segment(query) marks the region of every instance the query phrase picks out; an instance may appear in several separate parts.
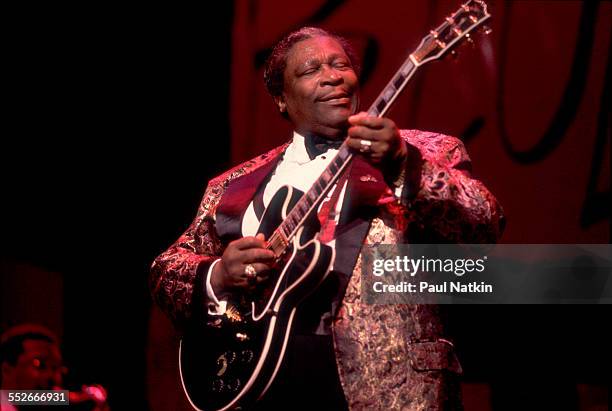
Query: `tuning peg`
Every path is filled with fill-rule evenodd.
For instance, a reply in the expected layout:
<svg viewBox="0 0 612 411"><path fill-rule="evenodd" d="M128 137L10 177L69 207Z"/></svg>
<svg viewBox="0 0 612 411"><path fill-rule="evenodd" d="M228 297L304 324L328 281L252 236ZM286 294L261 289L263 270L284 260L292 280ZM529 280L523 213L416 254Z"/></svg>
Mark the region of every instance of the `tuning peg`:
<svg viewBox="0 0 612 411"><path fill-rule="evenodd" d="M493 30L488 26L483 26L483 30L486 35L489 35Z"/></svg>

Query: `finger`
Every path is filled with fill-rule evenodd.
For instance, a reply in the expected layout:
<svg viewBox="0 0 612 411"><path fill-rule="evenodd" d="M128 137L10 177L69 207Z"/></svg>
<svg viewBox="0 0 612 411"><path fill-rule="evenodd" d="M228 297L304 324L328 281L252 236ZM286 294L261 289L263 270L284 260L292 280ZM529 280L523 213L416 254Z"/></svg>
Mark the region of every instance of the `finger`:
<svg viewBox="0 0 612 411"><path fill-rule="evenodd" d="M347 145L351 148L364 154L371 154L376 152L380 150L381 144L385 144L384 143L367 139L357 138L353 138L351 137L347 139ZM363 140L369 141L370 143L369 147L366 151L362 151L364 145Z"/></svg>
<svg viewBox="0 0 612 411"><path fill-rule="evenodd" d="M365 139L358 138L354 138L350 138L345 141L347 145L354 150L359 151L365 154L374 151L378 142L370 140L367 140L371 143L370 145L370 149L366 152L362 152L361 150L363 147L362 140L364 140Z"/></svg>
<svg viewBox="0 0 612 411"><path fill-rule="evenodd" d="M265 277L267 278L271 269L270 265L269 265L262 263L251 263L254 268L256 272L258 277Z"/></svg>
<svg viewBox="0 0 612 411"><path fill-rule="evenodd" d="M359 139L348 139L346 144L358 154L362 156L369 162L373 164L379 164L386 155L390 145L385 142L372 142L368 150L364 151L363 145Z"/></svg>
<svg viewBox="0 0 612 411"><path fill-rule="evenodd" d="M388 139L388 133L386 133L385 129L375 129L363 126L353 126L348 129L348 136L354 138L364 139L376 141Z"/></svg>
<svg viewBox="0 0 612 411"><path fill-rule="evenodd" d="M369 115L367 112L363 111L360 112L353 115L348 118L349 124L352 124L359 121L363 118L369 116Z"/></svg>
<svg viewBox="0 0 612 411"><path fill-rule="evenodd" d="M250 237L244 237L240 239L234 241L229 244L235 247L239 250L243 250L255 248L265 248L266 244L262 238L249 236Z"/></svg>
<svg viewBox="0 0 612 411"><path fill-rule="evenodd" d="M275 256L274 252L270 250L263 248L250 248L252 249L242 250L240 257L240 261L241 261L245 264L257 262L264 262L271 261Z"/></svg>
<svg viewBox="0 0 612 411"><path fill-rule="evenodd" d="M363 111L349 117L348 120L349 124L354 125L361 124L366 118L371 117L367 112L363 112Z"/></svg>
<svg viewBox="0 0 612 411"><path fill-rule="evenodd" d="M348 118L349 124L356 126L358 125L376 129L381 129L387 127L391 127L395 124L388 118L372 116L367 114L359 113L358 115L352 116Z"/></svg>

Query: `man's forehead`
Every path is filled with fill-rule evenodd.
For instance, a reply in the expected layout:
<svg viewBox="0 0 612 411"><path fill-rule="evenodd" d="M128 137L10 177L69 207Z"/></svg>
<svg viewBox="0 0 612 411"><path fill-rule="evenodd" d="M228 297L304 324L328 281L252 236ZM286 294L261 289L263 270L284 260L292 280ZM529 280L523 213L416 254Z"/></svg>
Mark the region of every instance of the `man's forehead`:
<svg viewBox="0 0 612 411"><path fill-rule="evenodd" d="M300 41L294 45L290 51L288 58L288 63L298 64L299 65L311 60L319 59L331 56L346 56L346 52L340 43L335 38L323 36L319 36Z"/></svg>
<svg viewBox="0 0 612 411"><path fill-rule="evenodd" d="M59 349L56 344L45 340L27 339L23 343L23 354L25 355L34 357L39 356L53 356L60 357L61 355Z"/></svg>

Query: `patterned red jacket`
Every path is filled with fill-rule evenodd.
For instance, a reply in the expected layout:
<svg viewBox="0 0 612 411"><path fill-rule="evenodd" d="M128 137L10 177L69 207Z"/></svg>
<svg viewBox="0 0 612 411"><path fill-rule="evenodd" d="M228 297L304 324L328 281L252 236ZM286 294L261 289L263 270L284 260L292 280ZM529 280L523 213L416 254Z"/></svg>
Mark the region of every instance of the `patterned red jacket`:
<svg viewBox="0 0 612 411"><path fill-rule="evenodd" d="M339 376L351 410L413 410L456 409L461 407L456 376L462 371L450 344L445 338L438 307L433 305L367 305L360 302L361 258L356 252L355 259L348 262L353 272L347 276L344 295L336 309L332 327ZM347 192L351 194L342 211L349 228L362 227L358 235L349 233L348 237L359 238L359 244L391 244L407 242L436 243L492 243L497 241L503 230L504 221L502 211L495 198L481 182L470 177L471 163L463 144L459 139L439 134L414 130L402 130L401 135L409 145L410 153L401 203L389 200L392 194L379 172L362 161L356 161L351 171ZM203 281L210 263L222 254L224 247L219 238L215 225L215 213L227 188L240 178L260 170L261 181L269 173L261 173L266 166L270 171L286 147L286 144L234 168L210 181L193 222L181 237L153 262L150 279L150 288L154 299L179 328L196 313L207 309ZM342 247L336 242L337 255Z"/></svg>

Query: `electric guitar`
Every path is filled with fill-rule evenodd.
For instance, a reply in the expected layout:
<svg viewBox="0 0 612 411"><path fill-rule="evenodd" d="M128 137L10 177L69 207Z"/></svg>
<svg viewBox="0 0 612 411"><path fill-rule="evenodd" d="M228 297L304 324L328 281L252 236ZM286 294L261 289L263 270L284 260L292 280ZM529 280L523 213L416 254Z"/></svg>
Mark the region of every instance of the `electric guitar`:
<svg viewBox="0 0 612 411"><path fill-rule="evenodd" d="M271 386L282 364L297 307L327 276L334 262L335 252L333 248L321 243L318 238L320 227L316 211L322 200L347 169L354 155L344 142L335 157L308 191L304 193L289 186L282 187L273 197L263 215L258 232L265 235L267 246L276 256L275 268L267 287L254 295L243 295L236 301L229 301L225 315L207 317L201 324L195 325L184 334L179 350L180 374L184 390L193 408L204 411L239 409L260 399ZM417 70L426 63L440 58L461 42L470 38L470 33L490 18L486 4L479 0L469 0L426 36L404 62L368 110L369 115L383 116Z"/></svg>

